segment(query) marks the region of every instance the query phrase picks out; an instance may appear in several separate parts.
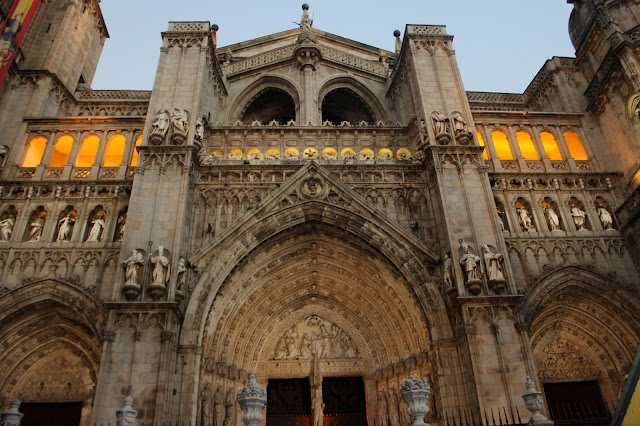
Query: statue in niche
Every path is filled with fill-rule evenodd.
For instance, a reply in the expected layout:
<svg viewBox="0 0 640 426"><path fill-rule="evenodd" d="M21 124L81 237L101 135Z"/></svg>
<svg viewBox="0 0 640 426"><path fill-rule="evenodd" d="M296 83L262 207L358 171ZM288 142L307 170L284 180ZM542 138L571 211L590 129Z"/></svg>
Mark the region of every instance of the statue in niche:
<svg viewBox="0 0 640 426"><path fill-rule="evenodd" d="M613 218L609 211L605 209L603 205L599 204L596 210L596 211L605 230L614 230L613 225Z"/></svg>
<svg viewBox="0 0 640 426"><path fill-rule="evenodd" d="M229 155L229 159L232 160L238 160L240 159L236 151L232 151Z"/></svg>
<svg viewBox="0 0 640 426"><path fill-rule="evenodd" d="M226 414L225 397L222 391L222 386L219 386L216 391L213 398L214 410L214 426L224 426L225 414Z"/></svg>
<svg viewBox="0 0 640 426"><path fill-rule="evenodd" d="M105 226L104 216L104 212L99 212L98 216L91 222L92 226L86 241L91 242L100 242L101 237Z"/></svg>
<svg viewBox="0 0 640 426"><path fill-rule="evenodd" d="M526 207L522 205L522 207L516 209L519 219L520 223L522 226L524 231L529 232L535 232L536 230L534 226L533 227L533 222L531 217Z"/></svg>
<svg viewBox="0 0 640 426"><path fill-rule="evenodd" d="M449 120L447 116L441 111L434 111L431 115L433 123L434 131L436 135L445 134L449 133Z"/></svg>
<svg viewBox="0 0 640 426"><path fill-rule="evenodd" d="M204 138L204 129L203 122L202 118L198 118L196 122L195 133L195 137L194 135L195 140L201 142Z"/></svg>
<svg viewBox="0 0 640 426"><path fill-rule="evenodd" d="M169 116L166 110L162 110L157 113L154 121L152 125L152 134L158 134L164 136L167 132L169 124Z"/></svg>
<svg viewBox="0 0 640 426"><path fill-rule="evenodd" d="M356 160L357 157L356 156L355 152L353 152L350 150L349 150L345 153L344 158L346 160Z"/></svg>
<svg viewBox="0 0 640 426"><path fill-rule="evenodd" d="M272 151L267 158L269 160L280 160L280 154L276 151Z"/></svg>
<svg viewBox="0 0 640 426"><path fill-rule="evenodd" d="M449 252L446 252L443 256L443 279L446 289L455 288L454 275L452 259L450 257Z"/></svg>
<svg viewBox="0 0 640 426"><path fill-rule="evenodd" d="M235 424L234 419L235 421L235 415L236 411L235 407L236 401L236 397L234 389L230 388L227 393L225 401L225 412L226 410L225 419L223 425L226 426L231 426Z"/></svg>
<svg viewBox="0 0 640 426"><path fill-rule="evenodd" d="M489 281L504 281L505 279L503 272L503 255L500 253L492 253L489 248L487 244L483 244L482 248L485 253L484 258L485 265L488 276Z"/></svg>
<svg viewBox="0 0 640 426"><path fill-rule="evenodd" d="M171 122L173 131L185 135L188 131L188 113L184 110L180 108L173 108L171 116Z"/></svg>
<svg viewBox="0 0 640 426"><path fill-rule="evenodd" d="M161 286L166 286L169 280L171 266L168 258L164 254L164 247L160 245L157 250L157 256L153 257L150 253L150 261L153 265L152 276L152 285Z"/></svg>
<svg viewBox="0 0 640 426"><path fill-rule="evenodd" d="M186 261L184 257L180 257L178 261L177 270L177 275L176 292L182 293L185 286L186 280L186 271L187 273Z"/></svg>
<svg viewBox="0 0 640 426"><path fill-rule="evenodd" d="M479 262L481 258L472 253L468 244L461 239L458 241L460 242L463 254L460 260L460 264L463 265L466 275L467 281L479 281L482 275Z"/></svg>
<svg viewBox="0 0 640 426"><path fill-rule="evenodd" d="M530 190L531 190L535 187L534 186L533 182L531 178L527 178L525 181L525 187Z"/></svg>
<svg viewBox="0 0 640 426"><path fill-rule="evenodd" d="M115 241L122 241L124 234L125 226L126 222L127 214L128 213L124 212L118 218L116 226L117 228Z"/></svg>
<svg viewBox="0 0 640 426"><path fill-rule="evenodd" d="M58 242L63 242L70 241L73 229L75 223L75 219L73 218L72 213L68 213L68 215L59 220L59 229L58 234L56 240Z"/></svg>
<svg viewBox="0 0 640 426"><path fill-rule="evenodd" d="M213 407L213 397L209 382L204 387L200 394L201 406L201 422L203 426L211 426L213 419L212 405Z"/></svg>
<svg viewBox="0 0 640 426"><path fill-rule="evenodd" d="M557 231L561 230L559 217L554 209L553 209L551 205L547 205L545 208L544 213L548 223L550 231Z"/></svg>
<svg viewBox="0 0 640 426"><path fill-rule="evenodd" d="M14 218L10 216L0 221L0 241L9 241L12 233L15 222Z"/></svg>
<svg viewBox="0 0 640 426"><path fill-rule="evenodd" d="M30 224L30 230L27 239L28 242L35 241L39 241L42 235L43 230L45 221L42 215L33 220Z"/></svg>
<svg viewBox="0 0 640 426"><path fill-rule="evenodd" d="M469 134L469 128L461 113L455 111L452 115L453 122L456 136L457 135L464 134Z"/></svg>
<svg viewBox="0 0 640 426"><path fill-rule="evenodd" d="M125 285L140 285L137 280L141 269L144 264L142 253L141 253L134 248L130 257L126 259L123 263L125 267Z"/></svg>
<svg viewBox="0 0 640 426"><path fill-rule="evenodd" d="M324 152L322 155L323 160L336 160L337 158L337 154L334 152Z"/></svg>
<svg viewBox="0 0 640 426"><path fill-rule="evenodd" d="M586 220L586 213L575 204L573 202L570 206L570 212L573 219L576 227L578 231L586 230L585 224Z"/></svg>
<svg viewBox="0 0 640 426"><path fill-rule="evenodd" d="M278 340L274 354L274 360L282 360L287 358L288 351L287 347L287 343L288 333L287 331L284 336ZM306 333L305 336L306 338Z"/></svg>
<svg viewBox="0 0 640 426"><path fill-rule="evenodd" d="M428 142L429 138L428 131L426 123L424 119L422 119L421 118L419 131L422 143L424 143Z"/></svg>
<svg viewBox="0 0 640 426"><path fill-rule="evenodd" d="M317 387L314 387L313 392L312 399L313 397L312 404L312 426L324 426L323 420L323 416L325 405L323 402L321 388Z"/></svg>
<svg viewBox="0 0 640 426"><path fill-rule="evenodd" d="M209 165L211 164L213 160L208 154L205 149L200 149L198 153L198 156L199 164L204 166L205 165Z"/></svg>
<svg viewBox="0 0 640 426"><path fill-rule="evenodd" d="M399 402L398 397L394 389L390 388L388 391L388 397L389 419L389 426L400 426L399 409Z"/></svg>
<svg viewBox="0 0 640 426"><path fill-rule="evenodd" d="M388 406L386 396L384 390L378 390L378 403L376 419L376 426L389 426L388 415Z"/></svg>
<svg viewBox="0 0 640 426"><path fill-rule="evenodd" d="M496 212L499 224L501 231L506 231L506 229L503 217L504 212L501 211L497 206L496 211Z"/></svg>

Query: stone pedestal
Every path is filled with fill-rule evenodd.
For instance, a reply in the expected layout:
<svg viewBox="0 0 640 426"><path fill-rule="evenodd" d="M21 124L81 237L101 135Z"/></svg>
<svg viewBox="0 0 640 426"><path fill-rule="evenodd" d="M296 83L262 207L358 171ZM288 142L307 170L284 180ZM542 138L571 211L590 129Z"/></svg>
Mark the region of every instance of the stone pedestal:
<svg viewBox="0 0 640 426"><path fill-rule="evenodd" d="M11 401L9 410L5 412L0 415L0 426L18 426L20 425L23 414L19 412L19 408L21 403L19 399L16 398Z"/></svg>
<svg viewBox="0 0 640 426"><path fill-rule="evenodd" d="M532 414L528 424L533 425L552 426L554 422L547 419L544 415L540 414L544 407L543 396L542 392L536 391L533 381L530 377L527 377L526 384L527 392L522 396L526 407Z"/></svg>
<svg viewBox="0 0 640 426"><path fill-rule="evenodd" d="M409 415L413 420L411 426L428 426L428 424L424 422L424 416L428 413L429 409L426 403L430 395L430 386L426 380L421 380L412 376L411 376L401 385L401 395L403 400L407 403L408 407L407 411Z"/></svg>
<svg viewBox="0 0 640 426"><path fill-rule="evenodd" d="M262 411L266 405L267 401L267 395L266 390L259 385L254 374L251 374L249 378L249 382L247 386L241 389L238 394L238 402L243 413L242 418L243 423L247 426L257 426L262 422L263 418Z"/></svg>
<svg viewBox="0 0 640 426"><path fill-rule="evenodd" d="M130 395L124 399L124 407L116 412L116 426L134 426L137 415L137 411L132 409L133 399Z"/></svg>

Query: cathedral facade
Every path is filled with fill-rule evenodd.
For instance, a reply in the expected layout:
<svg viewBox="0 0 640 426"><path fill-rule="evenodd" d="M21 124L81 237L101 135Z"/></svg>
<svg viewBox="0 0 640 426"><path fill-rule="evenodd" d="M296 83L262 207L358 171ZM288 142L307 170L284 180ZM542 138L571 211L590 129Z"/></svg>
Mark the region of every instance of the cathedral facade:
<svg viewBox="0 0 640 426"><path fill-rule="evenodd" d="M546 416L560 420L567 404L612 413L640 343L640 222L640 6L632 0L575 0L569 26L576 58L555 57L547 61L523 94L467 92L459 73L452 37L443 26L409 25L396 34L395 52L377 48L315 29L304 4L299 28L223 47L216 44L216 27L207 22L170 22L163 35L159 63L152 91L91 90L90 85L108 32L97 0L47 0L40 3L19 45L5 45L16 53L0 89L0 404L19 397L25 413L68 410L78 424L111 423L125 396L132 395L139 421L211 425L241 425L235 396L253 372L269 394L265 424L308 424L320 414L330 424L409 425L398 388L411 375L431 383L428 422L445 425L449 413L517 412L527 420L522 396L528 375L545 395ZM1 17L11 19L13 0L0 0Z"/></svg>

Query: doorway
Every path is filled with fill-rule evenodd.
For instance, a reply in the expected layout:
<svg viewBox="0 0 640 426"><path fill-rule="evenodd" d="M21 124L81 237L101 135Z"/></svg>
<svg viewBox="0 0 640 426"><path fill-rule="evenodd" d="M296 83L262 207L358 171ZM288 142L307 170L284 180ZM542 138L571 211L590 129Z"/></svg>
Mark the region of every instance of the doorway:
<svg viewBox="0 0 640 426"><path fill-rule="evenodd" d="M21 426L65 426L80 425L82 408L82 402L69 402L65 403L21 403L20 410L24 415L21 422Z"/></svg>
<svg viewBox="0 0 640 426"><path fill-rule="evenodd" d="M556 425L569 424L575 424L575 420L581 420L591 425L608 425L610 421L611 415L605 405L598 386L597 381L585 381L583 382L551 383L544 384L544 391L549 410L551 420L554 420Z"/></svg>
<svg viewBox="0 0 640 426"><path fill-rule="evenodd" d="M301 379L269 379L267 390L267 426L310 426L311 422L311 404L310 385L308 377Z"/></svg>
<svg viewBox="0 0 640 426"><path fill-rule="evenodd" d="M366 402L364 384L362 377L324 377L322 385L323 401L325 405L324 414L324 426L367 426L366 407Z"/></svg>

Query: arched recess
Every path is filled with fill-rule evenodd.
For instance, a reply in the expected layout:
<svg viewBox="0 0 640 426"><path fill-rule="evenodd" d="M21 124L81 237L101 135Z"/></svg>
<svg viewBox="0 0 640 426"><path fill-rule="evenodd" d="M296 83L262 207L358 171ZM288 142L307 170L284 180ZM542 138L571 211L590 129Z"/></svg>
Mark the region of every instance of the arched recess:
<svg viewBox="0 0 640 426"><path fill-rule="evenodd" d="M370 124L381 120L385 122L388 115L383 106L376 96L363 84L350 76L339 76L334 77L323 83L318 93L318 102L319 114L322 118L322 122L326 120L323 116L323 103L327 95L332 92L337 93L341 91L347 92L352 97L357 100L364 111L371 116ZM353 121L351 125L358 125L360 121ZM346 118L341 121L352 121Z"/></svg>
<svg viewBox="0 0 640 426"><path fill-rule="evenodd" d="M631 365L640 340L640 320L637 314L640 309L640 303L617 283L593 271L578 267L572 266L556 270L546 275L527 292L523 306L524 318L529 329L534 360L539 378L544 383L577 382L596 380L606 404L610 407L615 405L624 384L624 377Z"/></svg>
<svg viewBox="0 0 640 426"><path fill-rule="evenodd" d="M295 115L294 119L299 123L300 91L294 82L281 76L269 75L264 75L259 78L248 86L237 98L230 109L230 112L227 118L227 122L234 122L242 119L245 113L255 100L265 93L266 90L271 89L284 92L293 100L295 107ZM245 125L252 124L244 122ZM269 123L261 123L265 125Z"/></svg>
<svg viewBox="0 0 640 426"><path fill-rule="evenodd" d="M11 398L18 397L21 401L39 403L82 402L82 424L89 424L101 357L102 331L105 315L95 299L81 289L61 280L49 279L32 282L9 292L0 299L0 403L6 405Z"/></svg>

